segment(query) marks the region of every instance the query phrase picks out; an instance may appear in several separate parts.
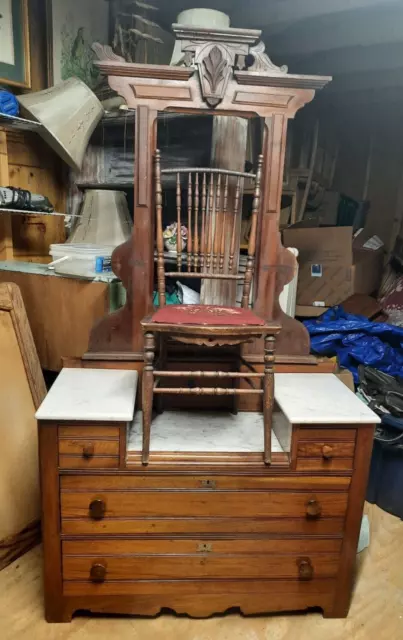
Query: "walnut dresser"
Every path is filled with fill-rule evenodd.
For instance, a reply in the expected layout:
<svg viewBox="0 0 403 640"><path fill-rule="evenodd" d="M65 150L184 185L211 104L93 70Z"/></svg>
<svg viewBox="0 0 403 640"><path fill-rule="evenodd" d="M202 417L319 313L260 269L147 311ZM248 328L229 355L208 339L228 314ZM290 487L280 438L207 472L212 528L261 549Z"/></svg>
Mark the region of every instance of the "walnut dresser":
<svg viewBox="0 0 403 640"><path fill-rule="evenodd" d="M246 614L321 608L326 617L344 617L348 613L353 585L355 561L371 453L374 425L379 419L332 374L277 374L275 381L278 410L274 422L272 465L263 463L263 425L258 413L221 414L194 412L163 412L152 422L150 464L141 465L141 418L134 412L137 372L117 370L63 369L38 412L42 495L46 619L50 622L69 621L75 611L154 615L165 608L197 617L208 616L234 607Z"/></svg>

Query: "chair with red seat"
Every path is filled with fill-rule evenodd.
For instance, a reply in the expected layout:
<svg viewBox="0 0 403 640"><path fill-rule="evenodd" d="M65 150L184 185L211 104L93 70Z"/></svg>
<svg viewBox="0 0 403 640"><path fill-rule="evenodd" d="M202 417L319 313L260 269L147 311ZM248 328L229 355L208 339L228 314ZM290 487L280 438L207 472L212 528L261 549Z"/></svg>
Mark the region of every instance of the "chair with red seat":
<svg viewBox="0 0 403 640"><path fill-rule="evenodd" d="M160 153L157 149L155 157L155 170L157 273L159 308L154 314L143 319L142 324L144 335L144 367L142 385L143 429L142 464L148 464L153 403L154 394L232 395L236 398L243 394L259 394L263 395L264 463L271 464L271 430L274 395L274 340L281 327L256 315L249 307L254 268L257 230L260 202L263 157L259 156L256 174L204 168L161 170ZM234 306L208 305L166 305L165 277L223 280L236 283L243 281L241 308L236 306L234 288ZM237 371L171 371L167 370L166 343L168 339L190 345L210 348L226 346L235 348L234 360L238 365ZM176 271L165 271L164 240L163 236L162 175L176 176L176 210L177 216ZM237 243L236 224L239 220L242 203L242 184L245 179L254 181L250 236L245 274L240 274L238 267L238 260L235 255ZM234 381L233 387L204 387L170 388L160 386L160 379L165 377L227 378ZM258 373L241 358L241 346L258 338L264 338L264 373ZM188 240L186 254L183 250L183 240L180 232L183 202L187 205ZM158 366L154 368L156 335L159 339L160 350ZM245 379L251 388L239 388L240 379ZM246 364L249 370L246 374L240 371L240 363ZM257 378L264 382L258 388L252 383ZM183 182L188 190L183 200Z"/></svg>

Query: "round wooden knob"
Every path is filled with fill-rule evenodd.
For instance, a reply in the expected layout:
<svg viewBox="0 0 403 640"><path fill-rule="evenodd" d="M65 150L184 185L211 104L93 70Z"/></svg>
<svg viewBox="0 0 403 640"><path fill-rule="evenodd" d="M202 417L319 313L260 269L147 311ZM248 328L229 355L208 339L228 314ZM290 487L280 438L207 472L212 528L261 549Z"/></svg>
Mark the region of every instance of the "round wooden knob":
<svg viewBox="0 0 403 640"><path fill-rule="evenodd" d="M311 580L314 574L314 570L310 558L298 558L297 562L299 577L302 580Z"/></svg>
<svg viewBox="0 0 403 640"><path fill-rule="evenodd" d="M106 506L105 502L101 499L95 499L90 503L89 508L89 513L91 518L95 520L99 520L103 518L105 514Z"/></svg>
<svg viewBox="0 0 403 640"><path fill-rule="evenodd" d="M90 442L84 445L82 450L83 452L83 457L87 459L89 459L93 457L94 455L94 444Z"/></svg>
<svg viewBox="0 0 403 640"><path fill-rule="evenodd" d="M324 445L322 448L322 455L325 460L330 460L333 456L333 447L329 445Z"/></svg>
<svg viewBox="0 0 403 640"><path fill-rule="evenodd" d="M310 499L312 500L309 500L306 506L306 514L308 518L318 518L321 516L322 508L320 503L315 499Z"/></svg>
<svg viewBox="0 0 403 640"><path fill-rule="evenodd" d="M106 566L103 565L99 563L95 563L97 564L93 564L90 570L90 578L92 582L94 582L99 583L104 582L106 575Z"/></svg>

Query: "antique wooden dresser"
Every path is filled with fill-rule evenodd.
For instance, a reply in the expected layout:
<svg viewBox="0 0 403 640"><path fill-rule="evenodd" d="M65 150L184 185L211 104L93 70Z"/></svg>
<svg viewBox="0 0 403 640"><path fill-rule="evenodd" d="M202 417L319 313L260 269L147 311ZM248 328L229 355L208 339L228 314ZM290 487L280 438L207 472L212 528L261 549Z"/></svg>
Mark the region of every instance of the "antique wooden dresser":
<svg viewBox="0 0 403 640"><path fill-rule="evenodd" d="M193 616L207 616L236 607L245 614L321 608L326 617L344 617L348 613L353 583L355 560L369 467L374 425L379 419L332 374L276 374L276 402L271 467L263 463L263 424L259 413L163 412L152 424L149 466L141 465L141 440L139 411L133 417L138 373L119 370L63 369L38 412L42 495L46 619L50 622L69 621L75 611L155 615L165 608Z"/></svg>

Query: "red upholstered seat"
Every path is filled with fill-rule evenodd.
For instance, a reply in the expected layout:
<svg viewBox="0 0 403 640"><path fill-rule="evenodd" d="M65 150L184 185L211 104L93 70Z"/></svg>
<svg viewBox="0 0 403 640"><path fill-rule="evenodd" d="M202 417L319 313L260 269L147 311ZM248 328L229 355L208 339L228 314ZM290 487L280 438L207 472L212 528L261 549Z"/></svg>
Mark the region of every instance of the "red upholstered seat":
<svg viewBox="0 0 403 640"><path fill-rule="evenodd" d="M168 305L159 309L152 317L151 322L170 324L183 324L220 326L229 325L241 326L256 325L264 325L265 321L248 309L244 309L237 307L228 307L216 305Z"/></svg>

